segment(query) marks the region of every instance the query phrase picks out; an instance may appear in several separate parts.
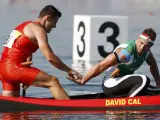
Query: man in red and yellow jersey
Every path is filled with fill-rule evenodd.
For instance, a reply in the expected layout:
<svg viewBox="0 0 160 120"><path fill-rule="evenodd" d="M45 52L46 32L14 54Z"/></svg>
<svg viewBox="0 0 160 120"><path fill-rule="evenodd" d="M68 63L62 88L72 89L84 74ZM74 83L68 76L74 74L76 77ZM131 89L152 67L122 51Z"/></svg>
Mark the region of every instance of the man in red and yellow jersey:
<svg viewBox="0 0 160 120"><path fill-rule="evenodd" d="M69 99L69 97L60 84L58 78L54 76L50 75L43 71L36 68L30 66L32 63L31 58L33 53L39 48L47 60L55 67L59 69L68 73L68 78L77 83L80 84L80 83L82 76L77 72L71 69L62 62L53 52L48 42L47 32L48 33L50 33L51 29L56 27L56 24L61 16L61 12L57 10L54 6L50 5L46 5L41 11L38 18L34 21L28 21L21 24L14 29L6 41L3 46L4 46L0 63L0 75L3 86L2 96L20 96L20 83L22 83L27 86L32 85L32 86L49 88L51 92L55 99Z"/></svg>

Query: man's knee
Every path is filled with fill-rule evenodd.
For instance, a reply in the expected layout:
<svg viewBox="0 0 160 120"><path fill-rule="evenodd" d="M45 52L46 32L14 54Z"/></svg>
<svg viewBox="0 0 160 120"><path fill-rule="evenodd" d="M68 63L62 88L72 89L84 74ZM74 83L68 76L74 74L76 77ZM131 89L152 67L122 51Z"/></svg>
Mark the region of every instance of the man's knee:
<svg viewBox="0 0 160 120"><path fill-rule="evenodd" d="M3 90L2 92L2 96L11 97L20 97L20 91L13 91Z"/></svg>
<svg viewBox="0 0 160 120"><path fill-rule="evenodd" d="M47 88L58 85L59 83L59 82L58 78L54 76L49 75L41 78L40 77L33 82L32 85L38 87L46 87Z"/></svg>
<svg viewBox="0 0 160 120"><path fill-rule="evenodd" d="M59 81L59 79L57 77L53 76L51 76L50 82L51 86L54 86L60 84Z"/></svg>

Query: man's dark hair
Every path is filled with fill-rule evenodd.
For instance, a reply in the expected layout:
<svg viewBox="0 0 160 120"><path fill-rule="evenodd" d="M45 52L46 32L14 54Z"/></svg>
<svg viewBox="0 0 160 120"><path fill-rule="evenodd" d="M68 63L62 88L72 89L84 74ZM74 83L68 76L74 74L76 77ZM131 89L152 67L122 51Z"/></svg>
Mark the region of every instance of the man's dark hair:
<svg viewBox="0 0 160 120"><path fill-rule="evenodd" d="M141 33L143 33L147 34L150 38L150 39L154 41L156 38L156 33L152 28L148 28L146 29Z"/></svg>
<svg viewBox="0 0 160 120"><path fill-rule="evenodd" d="M61 12L56 8L52 5L48 5L46 6L40 11L39 18L42 17L46 16L44 15L49 15L53 18L57 16L60 17L61 17Z"/></svg>

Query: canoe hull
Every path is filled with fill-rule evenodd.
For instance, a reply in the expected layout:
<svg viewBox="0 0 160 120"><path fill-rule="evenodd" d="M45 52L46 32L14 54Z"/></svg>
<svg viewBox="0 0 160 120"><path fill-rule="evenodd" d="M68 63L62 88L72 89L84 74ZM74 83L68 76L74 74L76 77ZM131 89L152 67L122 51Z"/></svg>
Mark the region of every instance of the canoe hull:
<svg viewBox="0 0 160 120"><path fill-rule="evenodd" d="M110 110L160 110L160 95L156 95L158 96L145 96L129 98L99 98L101 99L91 98L87 99L87 95L86 98L80 98L80 96L79 95L78 99L68 100L56 100L49 98L34 98L28 97L24 98L20 98L6 97L0 96L0 112L10 112L27 111L46 110L66 111L90 111Z"/></svg>

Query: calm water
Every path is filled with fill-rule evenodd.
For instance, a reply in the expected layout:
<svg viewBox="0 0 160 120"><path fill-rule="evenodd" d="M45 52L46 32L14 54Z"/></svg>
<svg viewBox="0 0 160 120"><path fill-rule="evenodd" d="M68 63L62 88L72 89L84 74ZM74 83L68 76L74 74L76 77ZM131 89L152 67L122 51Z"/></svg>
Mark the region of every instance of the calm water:
<svg viewBox="0 0 160 120"><path fill-rule="evenodd" d="M157 39L156 44L152 50L160 67L160 62L159 43L160 45L159 36L160 31L159 29L159 25L160 16L159 12L160 8L160 1L158 0L120 0L0 0L0 8L1 20L0 24L1 28L0 37L0 45L2 45L5 39L16 25L24 21L29 20L33 20L37 17L39 12L44 5L52 4L59 8L63 15L58 24L56 30L52 30L54 31L49 34L49 41L54 52L59 56L62 61L72 68L77 70L83 74L94 64L97 62L82 62L72 61L72 50L73 28L73 16L77 14L84 15L124 15L129 16L129 39L136 39L139 34L144 28L151 27L157 32ZM111 112L109 111L101 113L90 113L86 114L82 113L66 113L48 112L44 111L42 112L33 112L23 113L25 112L17 113L4 113L0 114L0 119L26 119L61 120L76 120L83 119L87 120L91 119L98 120L110 120L119 119L123 120L128 119L143 119L149 120L153 119L157 120L160 119L159 111L155 111L151 113L143 112L136 111L132 112L127 111L119 113L120 112ZM66 73L59 71L48 63L43 56L40 51L36 51L34 58L34 66L46 71L47 73L55 75L59 78L61 83L69 95L82 94L96 92L102 92L101 85L103 75L98 76L89 82L84 86L77 85L66 79ZM27 96L47 97L51 97L49 90L41 88L36 88L30 87L27 91ZM151 77L151 75L146 64L145 64L135 73L146 74ZM0 47L0 51L3 49ZM154 81L151 82L154 84ZM0 88L1 91L1 85Z"/></svg>

